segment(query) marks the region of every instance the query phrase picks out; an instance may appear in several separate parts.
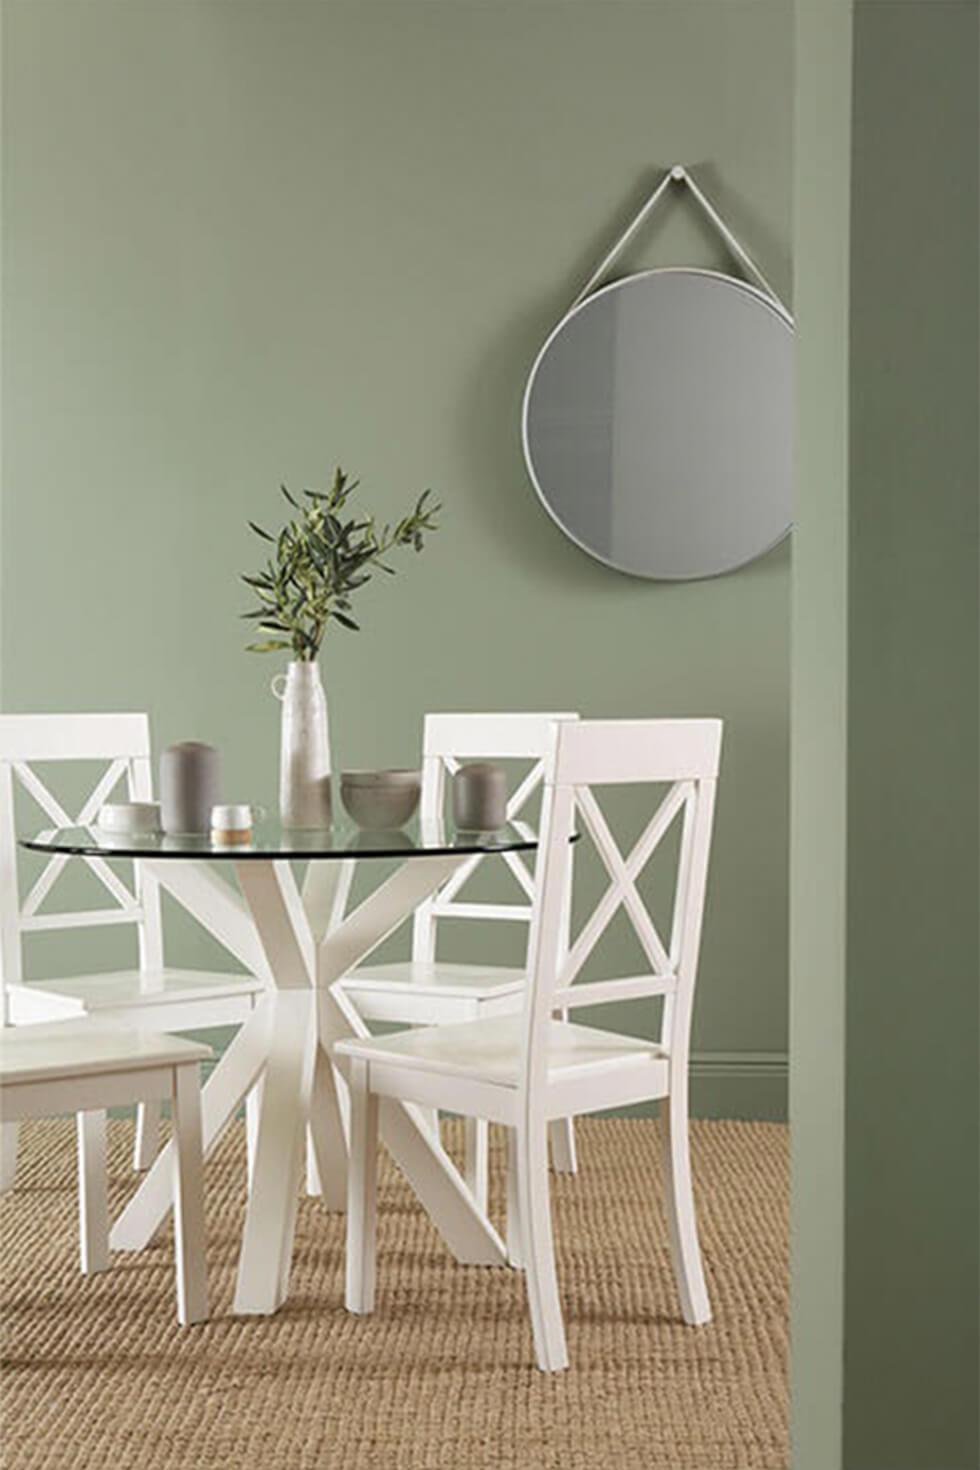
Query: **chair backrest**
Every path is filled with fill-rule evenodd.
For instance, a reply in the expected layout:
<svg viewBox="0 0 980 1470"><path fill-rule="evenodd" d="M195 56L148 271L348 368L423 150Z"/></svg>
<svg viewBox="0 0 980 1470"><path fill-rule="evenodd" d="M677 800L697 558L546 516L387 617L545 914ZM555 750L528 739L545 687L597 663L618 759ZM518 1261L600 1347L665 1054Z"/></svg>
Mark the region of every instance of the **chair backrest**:
<svg viewBox="0 0 980 1470"><path fill-rule="evenodd" d="M22 982L22 940L27 933L133 923L137 929L141 968L162 967L162 925L158 884L134 865L134 886L131 890L101 858L90 857L83 859L113 900L110 906L65 913L40 911L69 859L53 854L26 896L21 900L18 882L18 853L14 806L15 786L23 787L52 827L84 826L96 821L100 807L123 781L129 800L149 800L152 795L149 725L146 714L0 715L0 999L8 986ZM81 761L104 766L80 811L70 815L34 767Z"/></svg>
<svg viewBox="0 0 980 1470"><path fill-rule="evenodd" d="M443 813L448 781L464 761L478 758L529 760L533 763L507 801L507 820L517 821L542 783L555 722L578 720L574 713L433 713L426 716L424 725L421 810L423 820L438 819ZM462 902L458 895L483 860L479 854L463 864L436 895L417 909L413 923L412 959L431 962L435 956L438 922L443 919L516 921L530 925L534 911L536 879L518 853L506 853L503 857L521 892L521 903Z"/></svg>
<svg viewBox="0 0 980 1470"><path fill-rule="evenodd" d="M524 1084L533 1094L545 1084L545 1032L552 1014L582 1006L664 996L661 1044L670 1052L671 1068L686 1071L722 731L721 720L646 720L588 720L554 727L552 748L545 760L545 813L541 836L541 893L532 934L525 1011ZM622 856L592 788L627 784L649 784L668 788L630 853ZM624 908L650 968L641 975L574 984L584 965L619 908ZM676 821L681 825L670 932L665 943L638 891L636 880ZM610 881L592 913L570 944L568 906L575 827L590 836Z"/></svg>

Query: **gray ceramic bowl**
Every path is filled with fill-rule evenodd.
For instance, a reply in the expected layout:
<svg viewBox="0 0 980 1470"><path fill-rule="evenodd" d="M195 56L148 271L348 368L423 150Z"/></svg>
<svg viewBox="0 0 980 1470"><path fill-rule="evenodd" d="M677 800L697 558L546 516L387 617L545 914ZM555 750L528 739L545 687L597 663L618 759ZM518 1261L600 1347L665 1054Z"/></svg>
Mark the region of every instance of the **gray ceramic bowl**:
<svg viewBox="0 0 980 1470"><path fill-rule="evenodd" d="M341 799L348 814L359 827L369 830L397 829L410 819L418 806L420 795L420 772L416 770L389 770L385 771L352 771L341 773Z"/></svg>

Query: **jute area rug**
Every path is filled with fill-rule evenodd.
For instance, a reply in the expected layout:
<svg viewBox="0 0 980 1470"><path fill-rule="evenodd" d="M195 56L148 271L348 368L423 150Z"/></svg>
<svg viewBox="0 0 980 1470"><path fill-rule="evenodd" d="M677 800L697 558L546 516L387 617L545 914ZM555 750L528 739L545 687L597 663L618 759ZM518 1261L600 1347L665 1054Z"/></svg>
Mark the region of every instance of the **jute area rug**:
<svg viewBox="0 0 980 1470"><path fill-rule="evenodd" d="M354 1319L343 1310L343 1220L309 1199L301 1202L290 1300L275 1318L238 1319L230 1314L243 1201L244 1142L241 1124L230 1131L209 1163L207 1213L213 1320L200 1328L181 1329L175 1324L170 1234L143 1254L115 1256L111 1272L86 1280L76 1270L73 1127L63 1120L25 1125L17 1187L2 1201L3 1470L391 1470L695 1470L784 1470L787 1465L787 1136L779 1124L698 1122L693 1141L703 1247L715 1316L711 1325L693 1330L681 1322L666 1248L657 1124L650 1120L593 1119L579 1123L580 1173L553 1180L559 1268L572 1368L552 1377L535 1370L521 1274L506 1269L461 1267L451 1259L402 1178L385 1163L380 1201L378 1309L372 1318ZM131 1126L111 1123L111 1169L114 1211L134 1186L128 1163ZM503 1151L495 1139L492 1206L499 1216Z"/></svg>

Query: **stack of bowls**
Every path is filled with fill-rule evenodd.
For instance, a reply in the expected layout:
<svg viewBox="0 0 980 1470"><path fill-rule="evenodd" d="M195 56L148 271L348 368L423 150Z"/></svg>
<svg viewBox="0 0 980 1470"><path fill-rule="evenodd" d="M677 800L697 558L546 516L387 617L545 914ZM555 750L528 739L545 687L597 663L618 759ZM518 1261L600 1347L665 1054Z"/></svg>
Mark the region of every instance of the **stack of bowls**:
<svg viewBox="0 0 980 1470"><path fill-rule="evenodd" d="M420 795L420 771L393 769L373 771L348 771L341 774L341 798L348 815L361 828L369 830L390 830L399 828L410 819L418 806Z"/></svg>

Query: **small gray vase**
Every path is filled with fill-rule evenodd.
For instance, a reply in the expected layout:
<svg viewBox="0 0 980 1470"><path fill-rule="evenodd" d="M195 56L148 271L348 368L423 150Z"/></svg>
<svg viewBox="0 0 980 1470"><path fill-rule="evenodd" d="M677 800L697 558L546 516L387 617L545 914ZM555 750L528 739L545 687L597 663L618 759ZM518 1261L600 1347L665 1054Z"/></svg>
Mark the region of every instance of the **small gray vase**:
<svg viewBox="0 0 980 1470"><path fill-rule="evenodd" d="M460 767L453 777L452 792L453 816L457 830L492 832L506 823L507 789L506 773L500 766L487 762L473 762Z"/></svg>
<svg viewBox="0 0 980 1470"><path fill-rule="evenodd" d="M200 742L188 741L171 745L163 751L160 761L160 784L161 823L164 833L177 835L205 833L209 831L211 809L221 799L221 762L219 752L212 746Z"/></svg>

